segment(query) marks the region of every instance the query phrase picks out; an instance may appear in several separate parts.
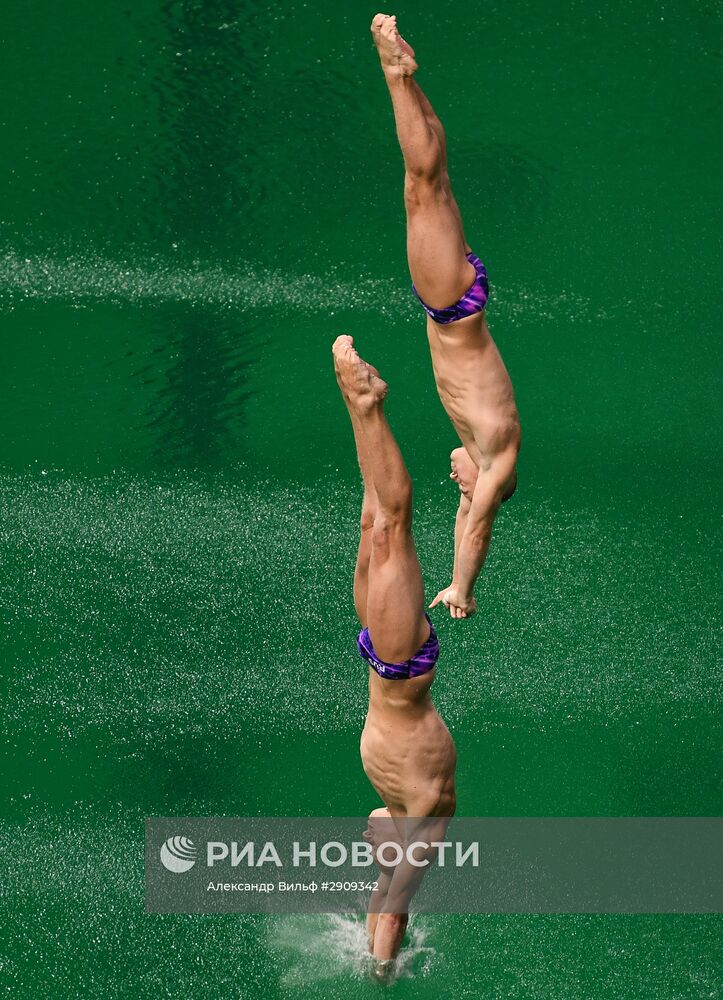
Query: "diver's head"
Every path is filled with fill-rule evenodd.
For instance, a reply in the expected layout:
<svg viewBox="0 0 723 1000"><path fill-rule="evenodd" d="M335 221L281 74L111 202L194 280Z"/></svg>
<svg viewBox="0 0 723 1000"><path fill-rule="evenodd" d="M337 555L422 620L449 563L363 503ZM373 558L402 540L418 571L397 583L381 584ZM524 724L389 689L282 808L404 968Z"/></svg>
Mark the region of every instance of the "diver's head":
<svg viewBox="0 0 723 1000"><path fill-rule="evenodd" d="M479 471L477 466L473 461L464 447L458 447L453 450L450 455L451 470L450 477L458 486L460 491L467 499L471 501Z"/></svg>

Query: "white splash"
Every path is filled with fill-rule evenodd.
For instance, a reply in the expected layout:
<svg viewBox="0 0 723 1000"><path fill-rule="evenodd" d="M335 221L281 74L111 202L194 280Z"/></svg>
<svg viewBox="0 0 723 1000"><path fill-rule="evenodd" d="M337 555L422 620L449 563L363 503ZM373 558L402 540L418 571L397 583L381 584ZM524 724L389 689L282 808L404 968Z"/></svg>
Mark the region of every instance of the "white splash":
<svg viewBox="0 0 723 1000"><path fill-rule="evenodd" d="M407 287L388 279L357 276L354 281L340 279L336 274L298 274L278 269L259 268L247 262L213 263L195 260L183 267L157 256L128 263L90 254L71 253L66 255L41 254L28 257L11 250L0 255L0 295L38 301L60 300L79 306L92 302L156 303L177 302L239 310L290 308L305 314L350 310L412 316L416 311L411 293Z"/></svg>
<svg viewBox="0 0 723 1000"><path fill-rule="evenodd" d="M96 302L135 304L184 303L239 311L289 309L304 315L358 311L408 321L421 321L422 314L410 290L403 262L399 263L397 278L373 278L356 272L353 280L349 280L347 267L332 270L324 274L294 273L286 270L261 268L243 260L223 263L195 260L182 265L156 254L127 262L80 251L40 253L28 257L12 249L0 255L0 307L7 299L11 309L15 301L63 301L78 309ZM520 286L492 286L491 313L504 322L515 323L534 316L536 320L590 322L609 317L609 307L602 311L585 298L565 289L537 289Z"/></svg>
<svg viewBox="0 0 723 1000"><path fill-rule="evenodd" d="M277 918L270 926L269 943L271 949L281 954L286 969L280 984L286 988L298 988L314 982L339 978L372 979L374 964L368 952L365 917L347 914L323 914L319 915L291 915ZM429 928L419 916L411 915L406 941L397 959L391 981L426 975L433 964L436 952L428 942Z"/></svg>

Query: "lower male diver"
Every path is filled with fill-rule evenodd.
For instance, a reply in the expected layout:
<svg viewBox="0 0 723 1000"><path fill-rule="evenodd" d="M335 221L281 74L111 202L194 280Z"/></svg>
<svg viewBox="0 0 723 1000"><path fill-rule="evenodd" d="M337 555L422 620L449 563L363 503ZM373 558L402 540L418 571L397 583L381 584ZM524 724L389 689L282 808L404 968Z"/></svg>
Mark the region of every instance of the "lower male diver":
<svg viewBox="0 0 723 1000"><path fill-rule="evenodd" d="M358 637L358 651L369 667L369 705L361 740L361 753L364 770L385 805L371 813L369 839L374 839L374 821L393 820L400 843L441 841L456 807L455 779L456 753L453 739L429 696L439 651L437 636L425 609L422 575L412 535L412 483L382 408L388 388L375 369L360 358L349 336L339 336L333 346L335 374L351 420L364 487L360 540L354 579L354 602L362 630ZM377 962L377 974L383 979L401 946L408 920L406 907L425 870L404 862L394 867L382 867L367 921L370 951Z"/></svg>

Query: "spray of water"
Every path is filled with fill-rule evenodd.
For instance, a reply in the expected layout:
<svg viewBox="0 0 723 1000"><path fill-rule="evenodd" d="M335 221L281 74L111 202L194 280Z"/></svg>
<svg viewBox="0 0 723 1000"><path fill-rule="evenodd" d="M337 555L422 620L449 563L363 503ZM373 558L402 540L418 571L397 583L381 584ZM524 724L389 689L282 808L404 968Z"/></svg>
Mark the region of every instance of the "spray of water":
<svg viewBox="0 0 723 1000"><path fill-rule="evenodd" d="M78 306L94 302L148 303L185 302L192 306L224 308L246 311L260 308L289 307L302 314L332 313L350 309L408 317L418 314L408 288L393 280L358 276L352 282L335 274L296 274L278 269L265 269L246 262L227 264L197 260L183 264L155 255L127 262L85 253L21 255L11 250L0 256L0 294L11 300L60 300Z"/></svg>
<svg viewBox="0 0 723 1000"><path fill-rule="evenodd" d="M269 929L269 947L283 957L282 987L300 988L316 982L333 980L339 977L372 980L375 963L368 952L365 919L362 915L348 914L323 914L319 915L286 915L272 922ZM395 963L389 982L426 975L435 961L436 951L430 943L431 929L424 919L412 914L404 945Z"/></svg>
<svg viewBox="0 0 723 1000"><path fill-rule="evenodd" d="M183 263L161 255L135 256L132 261L116 260L86 251L42 252L28 256L11 249L0 255L0 301L7 307L23 301L61 301L79 309L93 302L148 304L185 301L190 306L248 311L256 309L292 308L297 314L337 314L348 309L408 321L420 320L422 314L409 289L405 274L400 270L398 279L365 277L356 271L354 281L348 280L346 268L321 274L300 274L278 269L267 269L242 261L222 263L197 260ZM609 318L610 305L603 310L569 289L493 286L492 309L504 322L515 323L534 315L536 321L565 319L583 322ZM629 304L617 302L621 309Z"/></svg>

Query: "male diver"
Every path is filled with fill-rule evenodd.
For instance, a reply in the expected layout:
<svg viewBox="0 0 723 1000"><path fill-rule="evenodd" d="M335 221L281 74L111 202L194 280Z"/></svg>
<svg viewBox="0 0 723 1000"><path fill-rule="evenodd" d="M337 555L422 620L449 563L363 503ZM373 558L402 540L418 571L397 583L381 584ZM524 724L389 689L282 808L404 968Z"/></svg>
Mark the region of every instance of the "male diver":
<svg viewBox="0 0 723 1000"><path fill-rule="evenodd" d="M427 314L427 331L436 383L442 402L463 444L451 452L452 478L458 484L461 496L456 521L452 582L439 593L430 606L443 601L453 618L467 618L477 610L473 589L488 552L493 523L501 503L512 495L517 483L516 464L521 437L512 384L501 357L489 333L484 310L489 296L486 268L466 243L460 212L449 184L445 130L413 76L418 67L413 49L399 34L395 16L376 14L370 27L391 97L398 137L405 165L404 193L407 221L407 255L414 291Z"/></svg>
<svg viewBox="0 0 723 1000"><path fill-rule="evenodd" d="M333 346L335 374L351 420L364 489L359 547L354 577L354 602L362 629L357 640L358 651L368 665L369 705L360 745L363 768L385 805L371 812L367 840L390 840L390 827L395 830L394 839L400 844L441 842L456 805L455 781L456 749L451 736L429 695L440 647L432 624L425 612L422 575L412 535L412 483L382 408L388 388L377 371L358 356L350 336L339 336ZM401 946L407 924L407 905L422 878L425 869L406 862L395 866L381 866L377 889L370 903L367 926L370 951L376 962L376 976L385 979ZM416 861L430 860L421 848L416 848Z"/></svg>

